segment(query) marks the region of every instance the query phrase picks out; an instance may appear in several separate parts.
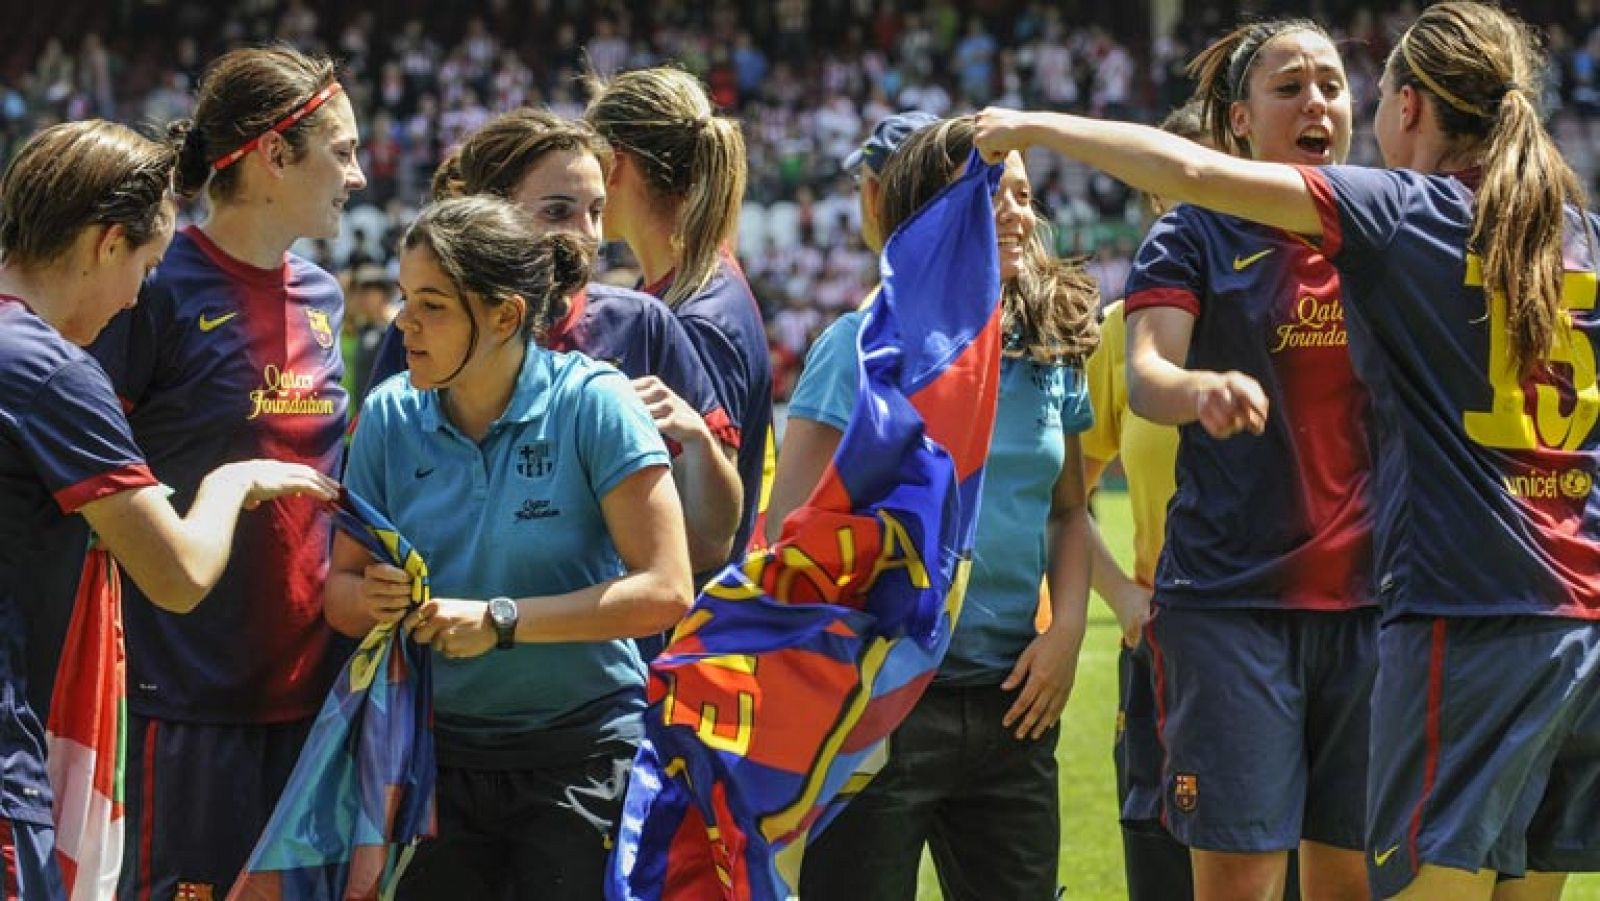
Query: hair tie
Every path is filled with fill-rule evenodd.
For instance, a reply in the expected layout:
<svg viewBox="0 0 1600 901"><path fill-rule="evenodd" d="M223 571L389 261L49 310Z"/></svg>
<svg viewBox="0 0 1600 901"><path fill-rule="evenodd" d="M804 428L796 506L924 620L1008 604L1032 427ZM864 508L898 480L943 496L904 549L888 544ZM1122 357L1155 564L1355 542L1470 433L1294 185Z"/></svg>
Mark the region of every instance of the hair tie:
<svg viewBox="0 0 1600 901"><path fill-rule="evenodd" d="M1419 81L1429 90L1459 112L1482 119L1489 119L1493 117L1482 108L1474 105L1452 94L1432 78L1415 63L1409 48L1410 29L1402 37L1399 45L1402 56L1408 67Z"/></svg>
<svg viewBox="0 0 1600 901"><path fill-rule="evenodd" d="M242 159L258 146L261 140L268 134L274 133L281 134L300 122L342 91L342 87L338 82L334 82L316 92L268 129L249 140L238 148L214 162L212 166L214 171L222 171Z"/></svg>

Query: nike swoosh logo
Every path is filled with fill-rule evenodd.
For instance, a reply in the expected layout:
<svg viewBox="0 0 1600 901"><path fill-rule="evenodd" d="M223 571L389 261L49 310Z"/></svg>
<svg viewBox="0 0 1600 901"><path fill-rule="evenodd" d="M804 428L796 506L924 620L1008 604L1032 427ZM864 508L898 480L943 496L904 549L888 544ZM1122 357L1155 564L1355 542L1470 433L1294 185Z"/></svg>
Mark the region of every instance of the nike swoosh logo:
<svg viewBox="0 0 1600 901"><path fill-rule="evenodd" d="M1384 851L1380 852L1374 852L1373 856L1374 862L1379 868L1385 866L1399 848L1398 843Z"/></svg>
<svg viewBox="0 0 1600 901"><path fill-rule="evenodd" d="M199 328L202 333L209 333L238 315L238 311L234 311L213 319L209 319L202 313L198 320L198 324Z"/></svg>
<svg viewBox="0 0 1600 901"><path fill-rule="evenodd" d="M1233 262L1233 267L1236 272L1242 271L1269 254L1273 252L1274 248L1269 248L1260 252L1248 257L1242 258L1236 256Z"/></svg>
<svg viewBox="0 0 1600 901"><path fill-rule="evenodd" d="M426 468L418 467L414 474L416 479L422 479L428 477L435 471L436 467L430 467Z"/></svg>

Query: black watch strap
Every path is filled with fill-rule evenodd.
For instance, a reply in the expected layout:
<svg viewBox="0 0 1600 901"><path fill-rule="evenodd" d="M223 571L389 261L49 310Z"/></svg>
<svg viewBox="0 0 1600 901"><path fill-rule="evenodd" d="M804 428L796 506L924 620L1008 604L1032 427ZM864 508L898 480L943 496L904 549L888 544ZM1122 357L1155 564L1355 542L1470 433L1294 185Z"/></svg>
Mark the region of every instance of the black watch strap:
<svg viewBox="0 0 1600 901"><path fill-rule="evenodd" d="M497 649L508 649L514 646L519 611L515 601L503 596L490 599L488 606L489 619L495 630L497 639L496 645Z"/></svg>

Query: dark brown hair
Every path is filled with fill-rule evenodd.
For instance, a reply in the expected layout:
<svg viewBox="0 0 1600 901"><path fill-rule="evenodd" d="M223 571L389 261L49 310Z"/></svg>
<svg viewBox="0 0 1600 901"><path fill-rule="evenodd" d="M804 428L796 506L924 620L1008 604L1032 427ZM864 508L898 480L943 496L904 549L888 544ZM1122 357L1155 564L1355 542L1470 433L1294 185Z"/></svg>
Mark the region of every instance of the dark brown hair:
<svg viewBox="0 0 1600 901"><path fill-rule="evenodd" d="M0 257L5 263L33 266L48 265L66 251L84 228L96 225L122 225L129 244L137 248L150 240L165 222L163 201L170 192L177 151L172 146L146 138L119 124L100 119L62 123L39 132L23 146L0 179Z"/></svg>
<svg viewBox="0 0 1600 901"><path fill-rule="evenodd" d="M1428 100L1445 135L1482 145L1482 180L1476 196L1470 246L1482 256L1484 289L1506 297L1513 363L1518 372L1526 373L1553 348L1559 316L1563 271L1562 248L1566 205L1583 209L1586 203L1583 187L1541 122L1538 106L1545 60L1532 30L1523 22L1494 6L1458 0L1428 7L1395 45L1385 71L1392 91L1408 85Z"/></svg>
<svg viewBox="0 0 1600 901"><path fill-rule="evenodd" d="M607 83L591 77L592 98L585 118L616 149L639 161L652 196L679 204L672 240L679 259L675 279L664 300L672 306L700 292L716 273L723 248L734 239L747 176L745 145L738 123L715 113L705 89L695 77L679 69L660 67L622 73Z"/></svg>
<svg viewBox="0 0 1600 901"><path fill-rule="evenodd" d="M588 281L591 263L586 243L574 235L556 232L541 237L526 216L508 201L485 194L444 200L424 208L402 238L403 249L426 248L466 303L477 303L490 310L519 295L527 303L521 329L524 339L542 336L564 304L564 299ZM479 341L476 317L469 317L473 326L463 368Z"/></svg>
<svg viewBox="0 0 1600 901"><path fill-rule="evenodd" d="M586 152L596 157L607 170L611 162L610 147L587 122L566 119L547 110L520 108L498 116L470 135L461 146L449 154L435 172L431 187L434 199L485 193L509 198L526 175L546 154L556 151Z"/></svg>
<svg viewBox="0 0 1600 901"><path fill-rule="evenodd" d="M1247 100L1249 96L1249 78L1262 47L1281 35L1294 32L1311 32L1333 41L1321 26L1308 19L1293 18L1255 21L1243 25L1209 45L1190 61L1186 72L1197 82L1193 97L1200 105L1202 124L1217 149L1237 156L1250 157L1249 141L1234 134L1230 122L1230 109L1234 102Z"/></svg>
<svg viewBox="0 0 1600 901"><path fill-rule="evenodd" d="M335 65L326 57L305 55L286 45L234 49L215 60L201 77L193 119L178 120L168 126L170 136L182 142L176 181L178 194L190 198L208 186L217 197L229 199L237 188L240 173L237 164L213 173L213 163L264 133L338 77ZM297 159L303 150L306 135L322 120L326 106L282 132Z"/></svg>
<svg viewBox="0 0 1600 901"><path fill-rule="evenodd" d="M1079 261L1060 260L1050 251L1048 223L1039 221L1025 244L1022 270L1016 278L1002 285L1002 327L1006 335L1020 335L1020 354L1042 363L1078 362L1087 357L1099 342L1095 311L1099 297L1096 283ZM944 119L917 131L900 145L888 159L881 174L880 217L883 234L889 235L950 183L970 155L975 132L972 118Z"/></svg>

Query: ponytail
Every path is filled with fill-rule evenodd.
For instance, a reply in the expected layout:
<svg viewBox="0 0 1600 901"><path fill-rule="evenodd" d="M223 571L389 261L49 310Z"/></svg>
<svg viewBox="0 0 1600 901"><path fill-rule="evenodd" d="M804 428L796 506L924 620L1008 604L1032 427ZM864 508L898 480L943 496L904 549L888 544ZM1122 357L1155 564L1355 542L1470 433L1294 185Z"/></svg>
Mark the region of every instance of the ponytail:
<svg viewBox="0 0 1600 901"><path fill-rule="evenodd" d="M169 123L167 127L168 140L176 149L176 163L173 179L173 190L178 197L191 198L204 188L211 171L206 155L203 137L195 127L192 119L183 118Z"/></svg>
<svg viewBox="0 0 1600 901"><path fill-rule="evenodd" d="M715 114L704 86L693 76L679 69L660 67L622 73L608 83L591 77L590 87L594 95L586 113L587 120L617 152L624 152L637 162L652 198L678 206L671 242L677 264L673 283L664 300L672 306L700 292L716 273L723 250L734 239L747 176L745 144L738 123Z"/></svg>
<svg viewBox="0 0 1600 901"><path fill-rule="evenodd" d="M1408 85L1428 99L1445 136L1476 142L1481 149L1482 180L1476 196L1470 246L1482 258L1484 290L1506 298L1513 364L1524 375L1553 350L1561 308L1565 206L1584 207L1587 202L1580 182L1543 126L1535 100L1540 90L1544 60L1533 33L1525 24L1497 8L1467 0L1452 0L1429 7L1400 39L1386 66L1392 89Z"/></svg>
<svg viewBox="0 0 1600 901"><path fill-rule="evenodd" d="M738 125L726 118L712 117L701 126L689 168L689 183L680 208L674 239L681 253L676 277L666 299L670 306L699 292L717 271L723 251L734 239L746 182L745 147Z"/></svg>

